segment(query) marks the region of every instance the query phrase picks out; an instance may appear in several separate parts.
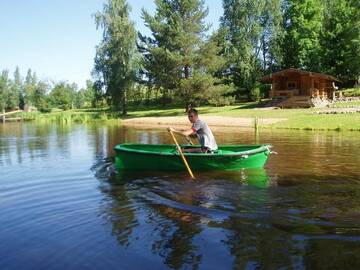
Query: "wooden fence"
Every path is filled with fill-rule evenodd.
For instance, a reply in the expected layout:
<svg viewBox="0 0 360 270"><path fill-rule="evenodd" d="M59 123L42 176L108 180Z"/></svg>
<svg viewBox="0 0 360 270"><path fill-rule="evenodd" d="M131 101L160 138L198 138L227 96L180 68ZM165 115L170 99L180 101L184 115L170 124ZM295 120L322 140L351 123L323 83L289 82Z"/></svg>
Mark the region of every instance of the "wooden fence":
<svg viewBox="0 0 360 270"><path fill-rule="evenodd" d="M7 116L21 112L23 111L21 110L14 110L16 111L7 112L3 111L0 115L0 119L1 118L3 123L5 123L7 121L17 121L21 120L21 117L6 118Z"/></svg>

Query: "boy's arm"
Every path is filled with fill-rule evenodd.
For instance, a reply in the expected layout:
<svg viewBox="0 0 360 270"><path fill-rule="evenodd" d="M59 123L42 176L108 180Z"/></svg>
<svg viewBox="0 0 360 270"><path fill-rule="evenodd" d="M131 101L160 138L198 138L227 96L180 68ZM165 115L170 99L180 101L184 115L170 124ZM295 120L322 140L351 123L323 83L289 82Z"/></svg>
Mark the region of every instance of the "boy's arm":
<svg viewBox="0 0 360 270"><path fill-rule="evenodd" d="M193 129L181 130L177 130L173 128L169 127L168 130L181 135L185 136L189 136L193 134L194 134L194 130Z"/></svg>

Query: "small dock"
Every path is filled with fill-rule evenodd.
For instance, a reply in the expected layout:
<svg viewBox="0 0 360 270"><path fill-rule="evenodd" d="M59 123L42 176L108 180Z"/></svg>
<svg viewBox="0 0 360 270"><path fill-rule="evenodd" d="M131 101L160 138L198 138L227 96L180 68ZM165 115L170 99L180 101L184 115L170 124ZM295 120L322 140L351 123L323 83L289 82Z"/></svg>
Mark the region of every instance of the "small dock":
<svg viewBox="0 0 360 270"><path fill-rule="evenodd" d="M21 110L14 110L16 111L7 112L3 111L0 115L1 122L4 123L7 121L20 121L23 119L20 117L9 117L7 116L13 115L20 112L24 112Z"/></svg>

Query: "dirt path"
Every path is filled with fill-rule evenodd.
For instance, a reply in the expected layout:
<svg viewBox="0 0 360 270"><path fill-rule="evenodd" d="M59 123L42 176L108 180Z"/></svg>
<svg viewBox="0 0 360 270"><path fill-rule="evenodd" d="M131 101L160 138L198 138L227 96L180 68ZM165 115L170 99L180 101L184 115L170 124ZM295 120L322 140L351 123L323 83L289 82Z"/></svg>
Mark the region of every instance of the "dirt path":
<svg viewBox="0 0 360 270"><path fill-rule="evenodd" d="M144 126L189 126L189 122L186 116L177 116L175 117L144 117L128 119L122 121L123 125ZM235 117L213 116L207 116L205 115L200 117L203 120L207 122L209 126L222 127L254 127L254 118ZM284 118L266 118L264 119L259 119L259 125L267 125L277 123L288 119Z"/></svg>

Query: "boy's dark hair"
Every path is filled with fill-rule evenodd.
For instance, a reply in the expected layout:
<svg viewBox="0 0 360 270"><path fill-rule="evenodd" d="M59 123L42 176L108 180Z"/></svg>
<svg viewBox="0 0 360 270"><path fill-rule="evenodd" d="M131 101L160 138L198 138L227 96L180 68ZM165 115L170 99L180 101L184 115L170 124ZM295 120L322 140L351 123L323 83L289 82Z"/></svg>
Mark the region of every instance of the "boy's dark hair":
<svg viewBox="0 0 360 270"><path fill-rule="evenodd" d="M193 114L198 115L198 111L196 109L192 108L191 107L188 111L188 115Z"/></svg>

